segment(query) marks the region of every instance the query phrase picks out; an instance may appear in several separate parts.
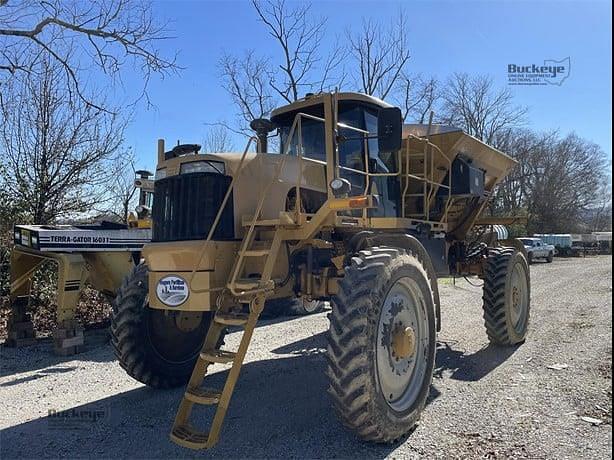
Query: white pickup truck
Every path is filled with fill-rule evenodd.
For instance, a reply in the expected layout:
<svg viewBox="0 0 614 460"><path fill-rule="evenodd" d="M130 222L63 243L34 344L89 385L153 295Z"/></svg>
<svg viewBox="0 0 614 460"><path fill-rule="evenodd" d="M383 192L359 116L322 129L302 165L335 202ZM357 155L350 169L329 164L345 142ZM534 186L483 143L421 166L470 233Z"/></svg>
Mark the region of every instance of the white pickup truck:
<svg viewBox="0 0 614 460"><path fill-rule="evenodd" d="M523 243L526 250L528 254L528 262L531 263L536 259L545 259L549 264L553 261L555 253L555 247L549 244L545 244L540 238L531 238L527 237L518 239Z"/></svg>

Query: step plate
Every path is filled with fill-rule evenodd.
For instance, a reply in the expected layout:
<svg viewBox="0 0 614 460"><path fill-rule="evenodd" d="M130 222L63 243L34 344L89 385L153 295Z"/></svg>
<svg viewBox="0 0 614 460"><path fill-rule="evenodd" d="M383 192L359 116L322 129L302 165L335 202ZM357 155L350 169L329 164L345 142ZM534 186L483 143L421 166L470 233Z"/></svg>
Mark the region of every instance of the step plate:
<svg viewBox="0 0 614 460"><path fill-rule="evenodd" d="M213 363L218 363L222 364L231 363L235 358L236 354L233 352L222 350L204 350L200 355L201 359Z"/></svg>
<svg viewBox="0 0 614 460"><path fill-rule="evenodd" d="M173 427L170 438L173 442L181 446L195 450L208 448L208 433L196 431L195 429L188 425L181 425L179 426Z"/></svg>
<svg viewBox="0 0 614 460"><path fill-rule="evenodd" d="M219 312L215 314L214 320L216 323L231 326L242 326L246 324L248 320L249 316L247 314L237 313L236 314L232 313L223 313Z"/></svg>
<svg viewBox="0 0 614 460"><path fill-rule="evenodd" d="M218 404L220 400L221 396L221 391L212 388L200 387L194 388L188 388L185 394L185 398L195 403L203 405L211 405Z"/></svg>

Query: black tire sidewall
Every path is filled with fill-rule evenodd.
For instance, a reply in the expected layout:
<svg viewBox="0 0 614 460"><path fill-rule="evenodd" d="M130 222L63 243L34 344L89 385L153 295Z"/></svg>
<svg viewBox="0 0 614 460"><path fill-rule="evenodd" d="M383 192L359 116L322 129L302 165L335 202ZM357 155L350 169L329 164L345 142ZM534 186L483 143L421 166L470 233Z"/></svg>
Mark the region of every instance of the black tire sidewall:
<svg viewBox="0 0 614 460"><path fill-rule="evenodd" d="M147 268L144 264L140 264L127 276L118 291L116 298L111 324L111 332L112 342L116 355L121 366L133 378L154 388L165 388L179 386L185 384L191 375L198 353L194 353L187 359L175 362L169 361L160 356L152 343L149 326L149 315L158 313L158 311L150 308L147 301L148 287L148 273ZM201 335L204 342L206 330L211 322L211 313L203 313L203 317L205 332Z"/></svg>
<svg viewBox="0 0 614 460"><path fill-rule="evenodd" d="M515 251L510 257L507 267L505 286L505 315L508 335L512 344L523 342L526 337L530 320L530 315L531 291L529 269L529 263L521 252ZM511 281L514 268L516 264L520 264L523 268L526 280L528 295L526 316L524 326L521 332L517 332L511 321L513 304L512 297Z"/></svg>
<svg viewBox="0 0 614 460"><path fill-rule="evenodd" d="M395 423L413 424L417 421L424 406L430 390L435 359L436 345L436 326L433 300L429 282L425 274L414 266L405 264L396 267L396 263L411 258L416 262L417 259L402 253L391 265L390 277L378 290L373 297L379 301L377 308L369 313L374 318L368 322L374 325L369 332L369 340L374 346L372 352L374 357L371 368L371 381L376 390L375 401L379 412L386 415L387 419ZM384 396L378 380L377 371L377 361L375 357L375 349L379 324L383 303L390 289L401 279L407 277L417 282L423 299L425 303L429 335L429 342L426 357L427 362L424 377L419 394L411 407L402 412L398 412L391 408Z"/></svg>
<svg viewBox="0 0 614 460"><path fill-rule="evenodd" d="M332 311L329 315L330 320L329 341L327 349L329 386L329 392L333 399L333 404L342 422L362 439L374 442L392 442L401 438L413 429L420 416L429 393L435 359L436 338L435 303L430 281L425 267L416 255L394 247L380 246L362 250L354 256L345 268L345 276L339 281L339 292L333 296ZM423 379L418 394L410 407L402 411L395 410L388 404L379 384L377 370L377 341L380 317L385 299L392 286L405 277L412 279L423 299L429 336L427 351L424 357L426 362Z"/></svg>

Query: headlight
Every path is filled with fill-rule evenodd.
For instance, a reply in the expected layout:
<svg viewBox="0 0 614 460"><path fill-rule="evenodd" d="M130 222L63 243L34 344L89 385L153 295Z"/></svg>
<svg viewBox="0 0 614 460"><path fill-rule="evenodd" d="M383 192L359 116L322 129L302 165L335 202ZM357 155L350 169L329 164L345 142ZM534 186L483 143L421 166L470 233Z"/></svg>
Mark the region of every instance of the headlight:
<svg viewBox="0 0 614 460"><path fill-rule="evenodd" d="M351 190L351 183L347 179L341 178L334 178L330 183L330 187L335 197L341 197L345 196L349 194Z"/></svg>
<svg viewBox="0 0 614 460"><path fill-rule="evenodd" d="M164 168L156 170L155 176L155 180L164 179L166 176L166 168Z"/></svg>
<svg viewBox="0 0 614 460"><path fill-rule="evenodd" d="M206 172L208 173L225 174L225 166L223 162L215 161L195 161L181 164L180 172L181 174L198 173Z"/></svg>

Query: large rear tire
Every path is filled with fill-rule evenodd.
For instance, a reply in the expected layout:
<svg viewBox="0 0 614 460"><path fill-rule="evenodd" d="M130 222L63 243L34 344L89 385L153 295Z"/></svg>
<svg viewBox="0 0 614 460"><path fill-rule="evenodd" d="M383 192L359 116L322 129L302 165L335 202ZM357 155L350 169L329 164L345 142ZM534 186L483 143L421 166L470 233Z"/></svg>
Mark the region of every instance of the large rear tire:
<svg viewBox="0 0 614 460"><path fill-rule="evenodd" d="M111 342L120 365L131 377L153 388L169 388L184 385L189 379L202 346L211 321L211 312L188 312L160 310L149 308L147 300L148 286L148 270L146 265L140 264L125 278L117 293L111 325Z"/></svg>
<svg viewBox="0 0 614 460"><path fill-rule="evenodd" d="M527 335L530 313L530 275L528 262L522 253L512 248L492 248L485 266L483 296L483 306L484 318L487 334L491 343L504 346L510 346L524 341Z"/></svg>
<svg viewBox="0 0 614 460"><path fill-rule="evenodd" d="M339 293L333 297L327 353L329 388L335 408L343 424L364 440L377 442L392 442L407 434L418 421L429 393L435 359L436 339L436 326L434 300L427 272L417 257L400 249L385 247L375 247L359 252L345 269L345 275L339 284Z"/></svg>

